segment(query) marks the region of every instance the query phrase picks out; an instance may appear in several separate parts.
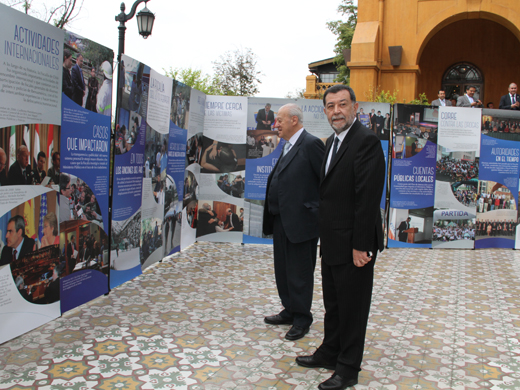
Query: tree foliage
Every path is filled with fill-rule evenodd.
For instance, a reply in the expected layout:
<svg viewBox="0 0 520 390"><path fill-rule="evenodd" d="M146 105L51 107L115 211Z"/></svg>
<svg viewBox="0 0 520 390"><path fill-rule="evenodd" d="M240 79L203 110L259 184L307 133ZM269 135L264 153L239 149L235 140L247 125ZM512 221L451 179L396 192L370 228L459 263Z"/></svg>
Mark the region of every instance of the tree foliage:
<svg viewBox="0 0 520 390"><path fill-rule="evenodd" d="M354 5L353 0L342 0L342 4L338 5L338 12L342 15L346 17L346 21L339 20L328 22L327 26L331 32L337 36L337 41L335 48L336 57L334 59L334 63L336 64L339 74L335 81L340 83L349 84L350 72L345 63L343 53L343 49L350 49L351 47L352 41L357 23L357 13L358 7Z"/></svg>
<svg viewBox="0 0 520 390"><path fill-rule="evenodd" d="M292 92L288 92L285 97L285 98L292 99L301 99L305 98L304 94L306 90L305 88L297 88Z"/></svg>
<svg viewBox="0 0 520 390"><path fill-rule="evenodd" d="M11 7L19 10L27 14L52 24L58 28L63 29L79 16L80 12L81 12L84 0L61 0L57 1L31 0L2 0L1 2ZM55 5L48 4L53 2Z"/></svg>
<svg viewBox="0 0 520 390"><path fill-rule="evenodd" d="M249 47L245 49L237 49L233 51L229 51L220 56L219 60L213 62L215 74L219 81L222 94L234 96L252 96L259 93L258 86L261 82L260 78L261 72L257 70L257 57Z"/></svg>
<svg viewBox="0 0 520 390"><path fill-rule="evenodd" d="M169 71L164 69L166 76L170 77L188 86L210 95L222 95L222 91L221 91L218 78L214 75L204 74L200 69L186 68L173 68L171 66Z"/></svg>

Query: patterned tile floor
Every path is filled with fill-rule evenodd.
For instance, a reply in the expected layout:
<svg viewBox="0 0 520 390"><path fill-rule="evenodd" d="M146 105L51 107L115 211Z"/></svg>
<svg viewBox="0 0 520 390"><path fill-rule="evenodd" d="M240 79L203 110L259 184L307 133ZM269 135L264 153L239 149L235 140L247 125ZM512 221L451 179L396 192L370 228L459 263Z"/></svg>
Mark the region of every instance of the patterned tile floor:
<svg viewBox="0 0 520 390"><path fill-rule="evenodd" d="M320 343L323 327L323 310L318 266L313 310L316 319L307 337L295 342L286 341L283 337L289 326L270 326L263 323L263 317L280 311L272 267L272 250L271 246L199 243L187 250L150 268L140 277L42 327L0 346L0 389L104 389L123 390L146 389L313 389L331 375L331 371L302 368L296 365L293 358L301 354L312 353ZM520 389L520 252L509 250L424 250L394 249L385 251L378 259L371 316L369 321L363 367L356 389Z"/></svg>

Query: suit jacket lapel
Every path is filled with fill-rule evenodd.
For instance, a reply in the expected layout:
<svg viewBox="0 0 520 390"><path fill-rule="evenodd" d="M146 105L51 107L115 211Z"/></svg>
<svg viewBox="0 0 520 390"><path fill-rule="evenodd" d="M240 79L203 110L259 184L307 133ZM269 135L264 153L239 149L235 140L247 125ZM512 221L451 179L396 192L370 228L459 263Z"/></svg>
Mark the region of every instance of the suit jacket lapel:
<svg viewBox="0 0 520 390"><path fill-rule="evenodd" d="M356 120L353 126L352 126L343 140L340 147L337 152L334 160L330 162L329 168L327 172L324 173L326 177L330 171L331 172L347 151L349 146L349 142L353 139L360 126L360 122ZM325 156L326 160L328 157L328 152ZM331 151L329 145L328 151ZM331 141L331 146L333 143Z"/></svg>
<svg viewBox="0 0 520 390"><path fill-rule="evenodd" d="M290 162L294 157L296 155L299 148L303 140L307 133L305 129L304 129L302 133L299 137L295 145L292 146L290 150L286 156L280 157L281 161L280 171L281 171L287 167Z"/></svg>

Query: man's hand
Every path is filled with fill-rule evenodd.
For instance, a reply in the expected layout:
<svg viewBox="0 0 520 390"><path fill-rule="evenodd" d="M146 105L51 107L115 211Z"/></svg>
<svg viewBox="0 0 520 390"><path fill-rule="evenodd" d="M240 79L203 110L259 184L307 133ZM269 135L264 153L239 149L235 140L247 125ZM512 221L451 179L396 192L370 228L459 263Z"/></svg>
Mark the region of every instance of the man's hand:
<svg viewBox="0 0 520 390"><path fill-rule="evenodd" d="M362 267L372 260L372 257L369 257L367 252L365 251L359 251L355 249L353 249L353 261L355 266L358 267Z"/></svg>

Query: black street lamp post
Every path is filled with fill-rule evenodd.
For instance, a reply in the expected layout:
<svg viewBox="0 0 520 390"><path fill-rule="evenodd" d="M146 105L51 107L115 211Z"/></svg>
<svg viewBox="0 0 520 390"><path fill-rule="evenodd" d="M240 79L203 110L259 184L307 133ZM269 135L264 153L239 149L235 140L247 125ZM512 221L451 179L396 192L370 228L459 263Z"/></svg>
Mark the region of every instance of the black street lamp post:
<svg viewBox="0 0 520 390"><path fill-rule="evenodd" d="M138 5L144 2L145 6L137 15L138 33L146 39L152 32L155 16L146 6L146 4L149 0L136 0L133 5L129 13L125 14L126 7L123 1L120 7L121 13L115 17L115 22L120 22L118 27L119 31L119 44L117 60L118 66L117 86L116 97L115 124L117 125L119 121L119 113L121 106L123 92L120 87L122 82L121 77L122 70L121 63L121 57L124 52L125 40L126 22L134 17ZM112 158L114 158L111 163L109 199L109 217L108 215L109 230L107 234L110 247L109 253L111 253L112 243L111 237L112 227L112 220L113 198L114 195L113 190L115 154L116 133L114 128L114 133L112 147ZM110 271L109 273L109 286L110 284Z"/></svg>
<svg viewBox="0 0 520 390"><path fill-rule="evenodd" d="M133 5L129 13L125 14L126 7L123 1L120 7L121 13L116 16L114 20L120 22L118 27L119 33L119 40L118 55L117 59L118 63L117 93L116 102L116 124L118 123L119 113L122 97L122 91L120 90L121 82L121 57L124 52L125 42L125 34L126 28L125 23L133 18L135 15L137 7L140 3L145 3L145 8L140 11L137 15L137 19L139 34L145 39L151 35L155 18L155 15L146 7L146 3L150 0L136 0Z"/></svg>

